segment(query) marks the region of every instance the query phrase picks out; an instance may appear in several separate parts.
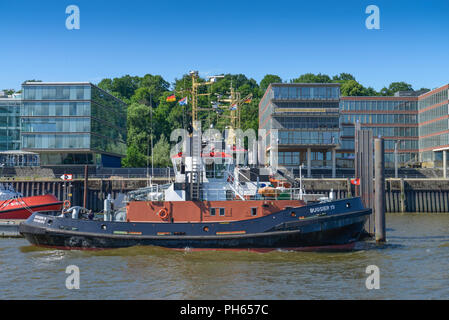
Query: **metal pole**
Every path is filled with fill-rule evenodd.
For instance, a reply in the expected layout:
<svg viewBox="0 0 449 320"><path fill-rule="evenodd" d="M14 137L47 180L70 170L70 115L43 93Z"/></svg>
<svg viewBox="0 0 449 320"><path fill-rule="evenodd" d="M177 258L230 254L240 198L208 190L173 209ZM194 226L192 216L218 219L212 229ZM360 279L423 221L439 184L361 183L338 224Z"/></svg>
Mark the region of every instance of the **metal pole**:
<svg viewBox="0 0 449 320"><path fill-rule="evenodd" d="M84 176L84 192L83 203L83 207L86 208L87 202L88 183L88 165L85 165Z"/></svg>
<svg viewBox="0 0 449 320"><path fill-rule="evenodd" d="M147 143L147 159L146 174L147 182L147 186L149 186L149 153L150 145L148 140Z"/></svg>
<svg viewBox="0 0 449 320"><path fill-rule="evenodd" d="M153 141L153 131L152 114L152 96L150 93L150 103L151 113L150 111L151 119L151 143L152 161L152 174L151 179L155 176L154 175L154 158ZM152 184L152 180L151 180L151 184Z"/></svg>
<svg viewBox="0 0 449 320"><path fill-rule="evenodd" d="M384 141L381 137L375 140L375 207L375 236L376 242L385 242L386 240L385 208L385 187L384 164Z"/></svg>

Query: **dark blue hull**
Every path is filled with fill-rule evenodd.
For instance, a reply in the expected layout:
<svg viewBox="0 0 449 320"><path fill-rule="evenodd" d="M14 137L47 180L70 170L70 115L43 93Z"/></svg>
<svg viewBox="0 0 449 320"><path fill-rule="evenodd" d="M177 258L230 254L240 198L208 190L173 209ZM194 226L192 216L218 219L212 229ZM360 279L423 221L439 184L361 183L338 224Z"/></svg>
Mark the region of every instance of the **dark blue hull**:
<svg viewBox="0 0 449 320"><path fill-rule="evenodd" d="M260 218L229 222L166 223L156 223L110 222L91 220L77 220L36 213L25 222L20 225L19 230L32 244L51 247L84 249L129 247L139 245L147 245L181 249L185 248L202 249L263 249L314 247L344 245L357 241L364 229L365 222L371 213L371 209L364 209L359 198L355 198L295 208L288 208Z"/></svg>

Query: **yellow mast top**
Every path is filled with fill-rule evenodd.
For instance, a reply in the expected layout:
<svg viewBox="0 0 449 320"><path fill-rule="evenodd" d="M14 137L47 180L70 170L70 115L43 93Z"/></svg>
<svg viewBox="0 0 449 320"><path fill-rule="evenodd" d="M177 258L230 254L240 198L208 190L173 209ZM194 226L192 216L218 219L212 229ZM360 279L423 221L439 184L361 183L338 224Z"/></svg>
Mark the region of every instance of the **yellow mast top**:
<svg viewBox="0 0 449 320"><path fill-rule="evenodd" d="M207 96L211 94L209 93L198 94L198 87L206 85L211 85L216 82L216 78L224 78L224 76L213 76L209 78L211 80L204 82L198 82L198 71L190 71L190 75L192 80L191 99L192 109L192 126L194 130L197 130L196 122L198 121L198 111L210 111L210 107L206 108L198 108L198 96ZM244 99L241 99L240 92L236 92L231 83L230 94L229 99L222 99L218 101L223 102L228 102L231 109L230 116L225 116L231 118L231 131L235 130L236 128L240 128L240 113L241 105L247 100L252 98L252 94L247 95Z"/></svg>

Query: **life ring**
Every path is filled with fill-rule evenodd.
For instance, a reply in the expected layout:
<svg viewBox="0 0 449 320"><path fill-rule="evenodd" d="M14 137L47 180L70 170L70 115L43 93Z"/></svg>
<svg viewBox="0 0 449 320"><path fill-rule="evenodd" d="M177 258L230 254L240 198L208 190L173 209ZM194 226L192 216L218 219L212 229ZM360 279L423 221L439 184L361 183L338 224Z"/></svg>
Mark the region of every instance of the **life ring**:
<svg viewBox="0 0 449 320"><path fill-rule="evenodd" d="M65 200L63 203L63 208L66 209L70 208L71 204L69 200Z"/></svg>
<svg viewBox="0 0 449 320"><path fill-rule="evenodd" d="M162 209L158 211L157 215L162 219L166 219L168 216L168 210L166 208L162 208Z"/></svg>

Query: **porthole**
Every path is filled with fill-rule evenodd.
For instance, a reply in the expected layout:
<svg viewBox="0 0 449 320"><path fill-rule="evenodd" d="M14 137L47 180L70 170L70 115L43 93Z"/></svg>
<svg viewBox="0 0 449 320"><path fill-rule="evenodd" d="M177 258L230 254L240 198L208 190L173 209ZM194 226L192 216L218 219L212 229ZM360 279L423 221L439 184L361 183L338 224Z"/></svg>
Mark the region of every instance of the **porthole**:
<svg viewBox="0 0 449 320"><path fill-rule="evenodd" d="M48 225L51 225L53 221L54 220L49 219L47 222Z"/></svg>
<svg viewBox="0 0 449 320"><path fill-rule="evenodd" d="M207 226L203 227L203 231L206 232L210 231L209 230L209 228L210 227Z"/></svg>
<svg viewBox="0 0 449 320"><path fill-rule="evenodd" d="M107 226L103 224L102 223L101 228L102 230L106 230L107 228Z"/></svg>
<svg viewBox="0 0 449 320"><path fill-rule="evenodd" d="M294 213L293 211L289 214L293 217L296 217L295 211Z"/></svg>
<svg viewBox="0 0 449 320"><path fill-rule="evenodd" d="M346 202L346 208L350 208L351 206L352 205L348 202L347 204Z"/></svg>

